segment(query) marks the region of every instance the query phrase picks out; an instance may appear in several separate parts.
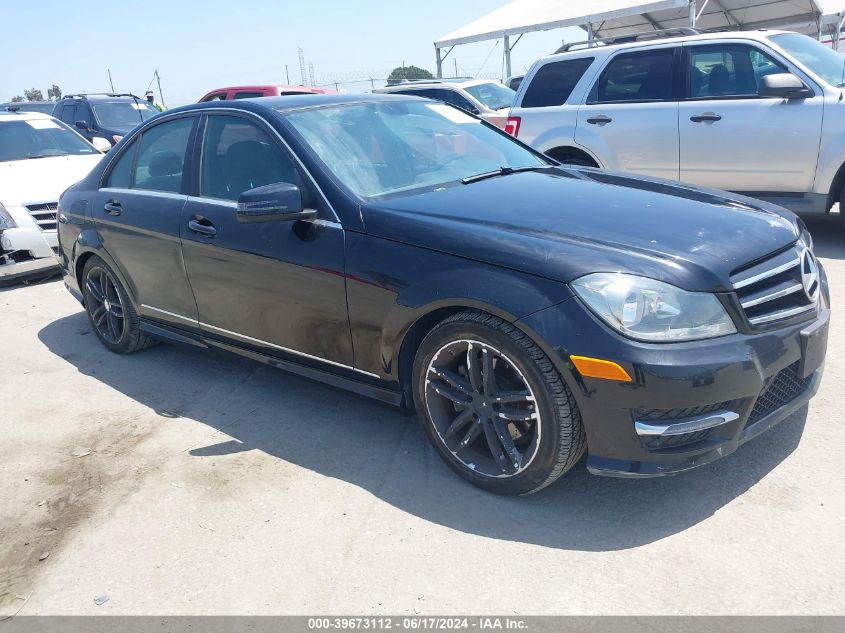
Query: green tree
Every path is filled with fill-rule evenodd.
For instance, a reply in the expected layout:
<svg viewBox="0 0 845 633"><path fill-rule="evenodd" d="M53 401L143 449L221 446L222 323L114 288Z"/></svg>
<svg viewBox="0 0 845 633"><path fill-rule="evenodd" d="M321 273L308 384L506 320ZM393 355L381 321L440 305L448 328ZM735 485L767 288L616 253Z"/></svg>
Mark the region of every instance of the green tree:
<svg viewBox="0 0 845 633"><path fill-rule="evenodd" d="M58 101L62 96L62 92L58 85L54 84L48 91L48 99L55 101Z"/></svg>
<svg viewBox="0 0 845 633"><path fill-rule="evenodd" d="M430 79L435 78L430 72L422 68L411 65L412 66L402 66L394 68L388 77L388 83L393 84L398 83L403 80Z"/></svg>
<svg viewBox="0 0 845 633"><path fill-rule="evenodd" d="M25 96L28 101L43 101L44 99L43 94L41 90L34 88L29 89L31 90L25 90L24 93Z"/></svg>
<svg viewBox="0 0 845 633"><path fill-rule="evenodd" d="M10 100L14 103L17 103L22 102L26 99L22 96L19 95L14 97Z"/></svg>

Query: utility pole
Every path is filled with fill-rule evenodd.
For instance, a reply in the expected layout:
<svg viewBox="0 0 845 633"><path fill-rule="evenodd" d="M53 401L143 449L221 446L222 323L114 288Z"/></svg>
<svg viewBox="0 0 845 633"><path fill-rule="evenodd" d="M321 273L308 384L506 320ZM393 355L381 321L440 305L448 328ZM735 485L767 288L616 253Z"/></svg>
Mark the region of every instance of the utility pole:
<svg viewBox="0 0 845 633"><path fill-rule="evenodd" d="M298 50L299 61L301 78L301 85L307 85L307 81L305 63L303 48L299 47Z"/></svg>
<svg viewBox="0 0 845 633"><path fill-rule="evenodd" d="M454 67L454 77L458 77L457 61L456 56L454 59L453 57Z"/></svg>
<svg viewBox="0 0 845 633"><path fill-rule="evenodd" d="M290 80L288 66L289 65L285 64L286 81L286 85L290 85Z"/></svg>
<svg viewBox="0 0 845 633"><path fill-rule="evenodd" d="M315 84L314 69L313 63L309 61L308 65L309 73L309 84L310 86L314 86Z"/></svg>
<svg viewBox="0 0 845 633"><path fill-rule="evenodd" d="M107 69L110 85L111 89L111 93L114 94L115 92L111 74L110 69Z"/></svg>

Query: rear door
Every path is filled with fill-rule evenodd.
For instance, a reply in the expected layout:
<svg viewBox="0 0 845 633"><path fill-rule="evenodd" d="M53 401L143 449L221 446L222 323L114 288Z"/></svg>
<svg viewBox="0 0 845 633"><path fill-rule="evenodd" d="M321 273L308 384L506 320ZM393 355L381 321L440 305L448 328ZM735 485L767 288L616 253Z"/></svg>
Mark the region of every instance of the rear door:
<svg viewBox="0 0 845 633"><path fill-rule="evenodd" d="M197 311L183 262L179 235L186 201L190 166L190 147L199 115L171 117L147 129L124 148L107 170L104 183L92 200L92 216L96 222L103 246L113 260L129 286L129 290L137 302L141 315L184 328L197 329Z"/></svg>
<svg viewBox="0 0 845 633"><path fill-rule="evenodd" d="M786 63L754 45L743 43L721 42L685 47L686 93L679 107L680 147L680 180L694 184L728 190L755 193L784 192L806 192L812 190L820 142L824 101L821 91L811 98L799 99L768 98L759 96L761 80L764 75L791 72Z"/></svg>
<svg viewBox="0 0 845 633"><path fill-rule="evenodd" d="M578 111L575 138L576 142L596 154L605 168L623 170L650 176L677 179L679 174L678 103L679 82L676 78L675 69L681 48L676 46L663 46L618 53L609 60L588 94L585 103Z"/></svg>
<svg viewBox="0 0 845 633"><path fill-rule="evenodd" d="M291 356L294 360L320 366L326 363L351 369L353 359L346 300L343 229L295 158L263 121L245 114L211 112L205 119L195 194L188 201L182 232L184 259L198 307L202 330L210 337L229 339L241 346L257 348L266 354ZM237 198L251 188L281 182L296 184L302 192L304 207L318 209L317 220L239 223L236 216Z"/></svg>

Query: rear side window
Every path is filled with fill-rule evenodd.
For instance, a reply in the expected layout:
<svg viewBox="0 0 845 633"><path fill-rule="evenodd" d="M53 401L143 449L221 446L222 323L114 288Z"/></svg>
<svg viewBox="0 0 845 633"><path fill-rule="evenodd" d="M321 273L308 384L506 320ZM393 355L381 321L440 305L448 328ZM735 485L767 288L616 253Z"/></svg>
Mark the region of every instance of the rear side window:
<svg viewBox="0 0 845 633"><path fill-rule="evenodd" d="M234 93L233 99L241 99L261 97L265 96L263 92L257 91L242 91Z"/></svg>
<svg viewBox="0 0 845 633"><path fill-rule="evenodd" d="M138 189L177 193L182 191L182 179L194 117L187 117L166 122L155 126L143 133L138 146L133 188Z"/></svg>
<svg viewBox="0 0 845 633"><path fill-rule="evenodd" d="M554 62L543 65L534 76L527 88L522 100L521 106L527 108L564 105L575 86L595 59L591 57Z"/></svg>
<svg viewBox="0 0 845 633"><path fill-rule="evenodd" d="M614 58L605 69L591 92L590 103L607 103L633 101L664 101L672 99L673 87L673 67L674 49L660 49L654 50L621 54Z"/></svg>

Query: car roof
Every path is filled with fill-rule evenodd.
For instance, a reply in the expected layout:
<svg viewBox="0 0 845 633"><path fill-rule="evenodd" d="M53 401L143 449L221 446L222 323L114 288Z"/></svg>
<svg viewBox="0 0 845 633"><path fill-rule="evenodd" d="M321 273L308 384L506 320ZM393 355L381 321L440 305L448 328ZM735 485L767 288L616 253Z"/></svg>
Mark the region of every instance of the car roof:
<svg viewBox="0 0 845 633"><path fill-rule="evenodd" d="M11 112L7 111L0 111L0 122L20 120L33 120L37 119L52 120L56 120L50 115L45 113L29 111L15 111Z"/></svg>
<svg viewBox="0 0 845 633"><path fill-rule="evenodd" d="M478 85L486 83L499 83L493 79L456 79L452 80L448 79L418 80L408 81L378 89L382 91L388 91L418 88L444 87L457 87L461 88Z"/></svg>
<svg viewBox="0 0 845 633"><path fill-rule="evenodd" d="M746 39L756 41L761 41L773 35L784 33L789 33L789 31L760 29L751 31L722 31L665 37L657 37L652 39L606 44L590 47L585 42L582 48L550 54L540 58L544 61L554 59L564 59L576 56L586 56L607 55L619 50L636 49L654 46L691 42L733 39Z"/></svg>
<svg viewBox="0 0 845 633"><path fill-rule="evenodd" d="M71 94L63 97L60 101L71 100L86 100L90 102L103 102L142 101L146 101L144 98L126 94L102 95Z"/></svg>
<svg viewBox="0 0 845 633"><path fill-rule="evenodd" d="M259 113L269 110L278 111L298 110L314 107L383 101L425 101L425 99L406 95L358 94L356 95L333 93L331 94L309 94L263 97L225 101L216 101L195 103L168 110L167 114L209 109L239 109Z"/></svg>

